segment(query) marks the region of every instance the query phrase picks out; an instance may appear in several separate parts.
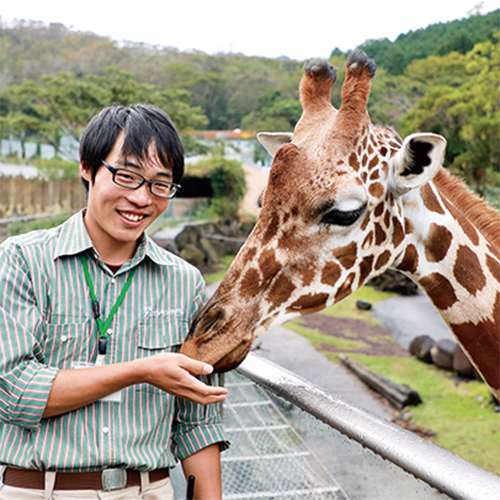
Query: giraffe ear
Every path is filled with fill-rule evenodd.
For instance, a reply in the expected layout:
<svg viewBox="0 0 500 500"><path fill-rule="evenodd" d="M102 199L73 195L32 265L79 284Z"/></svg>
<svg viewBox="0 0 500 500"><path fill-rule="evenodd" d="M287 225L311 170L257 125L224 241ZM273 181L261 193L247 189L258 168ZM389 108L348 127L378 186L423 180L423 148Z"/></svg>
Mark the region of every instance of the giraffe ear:
<svg viewBox="0 0 500 500"><path fill-rule="evenodd" d="M441 136L430 133L416 133L405 138L402 148L398 151L392 160L394 179L394 184L393 189L396 195L402 195L413 189L420 188L431 180L440 168L443 162L446 146L446 140Z"/></svg>
<svg viewBox="0 0 500 500"><path fill-rule="evenodd" d="M271 133L263 132L257 134L257 138L264 148L269 152L273 157L279 147L287 143L291 142L293 133L280 133L282 132L275 133Z"/></svg>

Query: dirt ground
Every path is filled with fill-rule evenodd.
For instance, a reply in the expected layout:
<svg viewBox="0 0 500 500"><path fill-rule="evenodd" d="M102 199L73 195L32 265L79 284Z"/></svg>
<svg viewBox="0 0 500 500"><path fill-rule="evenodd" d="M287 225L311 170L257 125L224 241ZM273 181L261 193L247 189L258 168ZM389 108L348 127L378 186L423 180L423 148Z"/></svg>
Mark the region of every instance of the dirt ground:
<svg viewBox="0 0 500 500"><path fill-rule="evenodd" d="M407 350L399 346L394 338L389 331L379 326L370 326L361 320L329 316L324 314L312 314L301 318L301 325L309 329L316 330L326 335L344 339L350 341L350 345L349 349L343 349L337 346L325 343L320 346L326 351L339 353L344 352L356 353L375 356L398 357L409 357L410 355ZM353 343L360 344L357 346Z"/></svg>

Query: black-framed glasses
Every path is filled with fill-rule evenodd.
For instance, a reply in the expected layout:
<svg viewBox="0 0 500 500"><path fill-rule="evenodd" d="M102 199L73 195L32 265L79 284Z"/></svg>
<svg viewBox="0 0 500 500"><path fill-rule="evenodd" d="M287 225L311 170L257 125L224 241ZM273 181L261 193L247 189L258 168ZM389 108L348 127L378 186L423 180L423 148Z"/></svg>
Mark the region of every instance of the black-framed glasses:
<svg viewBox="0 0 500 500"><path fill-rule="evenodd" d="M147 179L140 174L124 168L115 168L103 160L101 160L103 165L112 173L113 182L118 185L125 188L135 190L141 187L144 183L148 184L149 191L155 196L162 198L169 199L173 198L180 188L180 185L166 181L155 180L151 181Z"/></svg>

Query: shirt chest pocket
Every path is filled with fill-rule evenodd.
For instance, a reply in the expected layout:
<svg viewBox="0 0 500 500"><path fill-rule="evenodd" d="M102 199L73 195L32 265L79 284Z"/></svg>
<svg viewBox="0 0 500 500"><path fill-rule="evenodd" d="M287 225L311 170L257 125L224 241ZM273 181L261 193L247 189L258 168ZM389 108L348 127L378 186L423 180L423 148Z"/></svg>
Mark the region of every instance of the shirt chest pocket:
<svg viewBox="0 0 500 500"><path fill-rule="evenodd" d="M46 326L46 352L47 362L53 366L57 366L64 369L71 368L73 361L87 361L89 356L91 331L90 320L80 323L63 323L59 324L49 323Z"/></svg>
<svg viewBox="0 0 500 500"><path fill-rule="evenodd" d="M143 319L140 325L140 329L138 343L138 348L146 350L158 350L177 351L179 348L188 332L189 326L181 314L156 315L148 314Z"/></svg>

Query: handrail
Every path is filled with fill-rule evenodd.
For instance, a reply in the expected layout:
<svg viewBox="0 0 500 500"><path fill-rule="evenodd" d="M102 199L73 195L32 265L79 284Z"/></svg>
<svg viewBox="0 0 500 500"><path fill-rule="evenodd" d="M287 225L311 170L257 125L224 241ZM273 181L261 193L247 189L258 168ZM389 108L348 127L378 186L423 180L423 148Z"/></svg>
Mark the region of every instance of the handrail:
<svg viewBox="0 0 500 500"><path fill-rule="evenodd" d="M333 394L272 362L254 354L250 353L236 370L271 392L293 404L408 472L432 486L454 498L476 500L495 500L499 498L500 486L500 477L483 469L452 453L338 396Z"/></svg>

